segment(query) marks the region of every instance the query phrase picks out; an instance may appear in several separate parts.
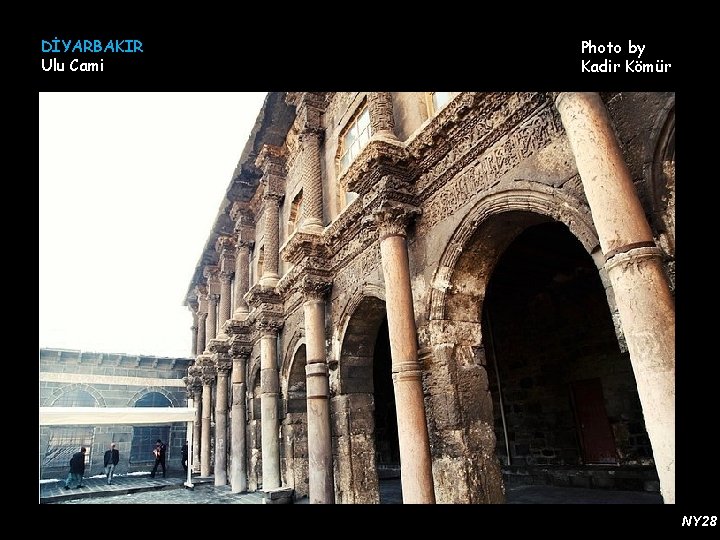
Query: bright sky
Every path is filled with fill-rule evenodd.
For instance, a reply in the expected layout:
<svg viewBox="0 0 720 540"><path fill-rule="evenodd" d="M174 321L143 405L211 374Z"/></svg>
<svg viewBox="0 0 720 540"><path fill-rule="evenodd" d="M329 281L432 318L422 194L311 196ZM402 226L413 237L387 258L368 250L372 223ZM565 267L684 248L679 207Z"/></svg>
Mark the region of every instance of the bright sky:
<svg viewBox="0 0 720 540"><path fill-rule="evenodd" d="M190 357L192 317L188 309L181 304L226 190L266 93L102 93L41 93L39 97L39 346L87 351L177 357Z"/></svg>

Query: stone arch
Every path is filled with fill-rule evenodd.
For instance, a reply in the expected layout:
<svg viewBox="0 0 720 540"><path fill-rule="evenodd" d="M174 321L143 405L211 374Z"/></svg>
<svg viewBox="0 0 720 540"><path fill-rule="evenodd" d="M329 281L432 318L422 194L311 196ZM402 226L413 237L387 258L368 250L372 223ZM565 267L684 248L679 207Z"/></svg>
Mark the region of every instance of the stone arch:
<svg viewBox="0 0 720 540"><path fill-rule="evenodd" d="M148 386L136 392L128 401L127 407L134 407L138 401L146 395L152 393L157 393L162 395L170 402L172 407L179 407L180 405L174 395L163 388L159 387L154 387Z"/></svg>
<svg viewBox="0 0 720 540"><path fill-rule="evenodd" d="M305 342L304 340L305 336L304 329L299 327L293 334L286 348L279 374L280 378L280 390L283 395L287 397L288 381L293 368L293 364L299 349L304 346Z"/></svg>
<svg viewBox="0 0 720 540"><path fill-rule="evenodd" d="M455 231L443 254L433 277L428 309L429 320L442 320L446 318L447 294L452 288L452 278L461 256L469 246L481 227L485 227L486 239L481 241L493 256L486 257L491 266L483 269L488 278L494 264L504 248L511 242L514 237L527 227L529 222L523 224L521 219L509 225L488 219L499 214L524 213L529 217L536 214L536 222L550 219L562 222L575 235L595 261L600 270L604 262L601 256L598 239L587 206L581 201L561 194L547 186L526 182L515 182L518 187L511 189L506 188L492 190L471 209Z"/></svg>
<svg viewBox="0 0 720 540"><path fill-rule="evenodd" d="M284 405L285 409L281 424L281 470L283 474L283 484L294 489L293 497L297 499L309 496L309 467L307 431L307 397L305 368L307 359L305 342L298 339L292 349L293 353L291 359L286 364L287 368L284 376L283 387Z"/></svg>
<svg viewBox="0 0 720 540"><path fill-rule="evenodd" d="M674 294L675 274L675 120L675 101L673 96L667 100L665 105L658 115L650 135L645 162L644 176L648 189L650 220L657 243L664 253L664 264L671 288Z"/></svg>
<svg viewBox="0 0 720 540"><path fill-rule="evenodd" d="M96 403L95 407L106 407L106 403L100 392L90 385L83 383L76 383L57 388L52 393L45 401L44 406L51 406L64 394L75 391L82 391L91 395L94 399Z"/></svg>
<svg viewBox="0 0 720 540"><path fill-rule="evenodd" d="M331 407L333 422L333 445L336 450L334 464L336 501L340 503L377 503L380 499L376 460L374 383L373 378L374 351L379 331L386 318L385 295L382 288L371 284L364 284L352 296L343 310L340 318L337 361L331 368Z"/></svg>
<svg viewBox="0 0 720 540"><path fill-rule="evenodd" d="M260 357L258 353L249 364L248 369L247 390L248 418L246 443L248 451L248 489L255 492L262 483L262 455L261 436L260 363Z"/></svg>

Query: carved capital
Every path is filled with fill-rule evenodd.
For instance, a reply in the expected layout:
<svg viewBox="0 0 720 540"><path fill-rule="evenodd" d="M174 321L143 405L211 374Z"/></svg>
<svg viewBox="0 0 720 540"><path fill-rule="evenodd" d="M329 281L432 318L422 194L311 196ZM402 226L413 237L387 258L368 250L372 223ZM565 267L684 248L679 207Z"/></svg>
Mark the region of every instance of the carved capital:
<svg viewBox="0 0 720 540"><path fill-rule="evenodd" d="M323 300L330 290L332 285L332 280L326 277L309 274L307 274L300 280L300 286L306 300Z"/></svg>
<svg viewBox="0 0 720 540"><path fill-rule="evenodd" d="M232 360L229 354L225 353L218 353L213 355L213 359L215 366L216 371L218 375L222 375L227 376L232 368Z"/></svg>
<svg viewBox="0 0 720 540"><path fill-rule="evenodd" d="M256 166L263 171L263 176L273 175L284 176L286 171L285 170L286 158L284 148L267 144L264 144L261 149L255 161Z"/></svg>
<svg viewBox="0 0 720 540"><path fill-rule="evenodd" d="M226 353L229 349L230 345L228 339L222 339L214 338L209 341L207 348L209 352L216 353Z"/></svg>
<svg viewBox="0 0 720 540"><path fill-rule="evenodd" d="M302 147L312 144L316 147L323 143L324 137L324 131L319 127L313 127L305 126L298 134L298 139Z"/></svg>
<svg viewBox="0 0 720 540"><path fill-rule="evenodd" d="M219 254L223 254L224 251L231 252L234 250L235 245L235 241L233 237L229 235L219 235L216 240L215 245L215 249Z"/></svg>
<svg viewBox="0 0 720 540"><path fill-rule="evenodd" d="M256 326L261 336L277 336L284 323L284 320L264 314L260 314L256 320Z"/></svg>
<svg viewBox="0 0 720 540"><path fill-rule="evenodd" d="M238 227L247 227L254 228L255 220L252 208L251 203L246 201L234 201L229 212L230 217L235 223L235 230L237 231Z"/></svg>
<svg viewBox="0 0 720 540"><path fill-rule="evenodd" d="M307 129L320 128L321 124L321 118L327 104L326 99L326 94L321 92L288 92L286 95L286 103L293 105L296 109L296 117L294 125L297 131L301 132Z"/></svg>
<svg viewBox="0 0 720 540"><path fill-rule="evenodd" d="M212 280L217 279L217 275L219 271L218 266L214 265L208 265L203 268L203 275L208 281Z"/></svg>
<svg viewBox="0 0 720 540"><path fill-rule="evenodd" d="M239 252L243 248L250 248L254 245L255 235L255 228L245 225L238 225L236 224L235 228L236 238L235 242L237 250L235 251Z"/></svg>
<svg viewBox="0 0 720 540"><path fill-rule="evenodd" d="M232 356L233 361L247 361L252 353L253 348L251 344L240 342L236 342L238 343L234 343L230 351Z"/></svg>
<svg viewBox="0 0 720 540"><path fill-rule="evenodd" d="M378 229L380 241L390 236L407 236L407 229L409 225L415 218L421 214L421 209L407 204L384 201L372 214L372 219Z"/></svg>
<svg viewBox="0 0 720 540"><path fill-rule="evenodd" d="M220 294L216 293L210 293L207 295L207 299L210 305L211 304L216 304L218 303L220 298Z"/></svg>

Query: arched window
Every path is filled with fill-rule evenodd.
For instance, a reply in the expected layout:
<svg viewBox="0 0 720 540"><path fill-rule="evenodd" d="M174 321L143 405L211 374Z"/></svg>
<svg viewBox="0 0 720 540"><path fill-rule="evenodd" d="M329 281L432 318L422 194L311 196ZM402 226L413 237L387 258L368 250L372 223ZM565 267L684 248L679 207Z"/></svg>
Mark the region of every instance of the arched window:
<svg viewBox="0 0 720 540"><path fill-rule="evenodd" d="M93 437L94 428L86 426L65 426L61 427L53 427L50 431L48 443L42 463L42 468L61 467L66 468L73 454L79 451L84 446L87 450L85 456L86 468L91 461ZM87 391L77 388L72 388L62 394L52 403L52 407L94 407L98 406L94 397Z"/></svg>
<svg viewBox="0 0 720 540"><path fill-rule="evenodd" d="M135 426L133 430L133 437L130 454L130 463L150 462L154 460L153 451L157 439L161 440L167 445L169 441L170 425L148 425L144 426ZM162 394L158 392L149 392L136 401L135 407L172 407L171 402Z"/></svg>
<svg viewBox="0 0 720 540"><path fill-rule="evenodd" d="M301 218L302 210L302 206L303 192L301 188L293 199L291 204L289 216L288 220L287 233L288 237L294 233L298 226L299 222Z"/></svg>

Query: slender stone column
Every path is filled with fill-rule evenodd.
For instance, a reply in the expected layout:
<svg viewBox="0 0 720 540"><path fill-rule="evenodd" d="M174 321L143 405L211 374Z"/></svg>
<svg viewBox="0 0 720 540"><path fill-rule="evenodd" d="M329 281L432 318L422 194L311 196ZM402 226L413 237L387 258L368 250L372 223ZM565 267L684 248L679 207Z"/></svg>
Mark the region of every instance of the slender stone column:
<svg viewBox="0 0 720 540"><path fill-rule="evenodd" d="M245 372L248 358L251 353L252 347L241 347L233 358L232 377L232 404L231 447L232 457L230 474L231 478L232 493L239 493L247 491L247 461L246 438L246 376Z"/></svg>
<svg viewBox="0 0 720 540"><path fill-rule="evenodd" d="M200 472L200 463L202 432L202 384L193 387L193 399L196 410L193 432L193 446L192 450L193 456L193 472L198 473Z"/></svg>
<svg viewBox="0 0 720 540"><path fill-rule="evenodd" d="M212 385L215 379L214 367L211 365L203 364L202 384L202 422L201 445L201 454L200 458L201 468L201 476L206 477L210 476L211 472L211 419L212 397Z"/></svg>
<svg viewBox="0 0 720 540"><path fill-rule="evenodd" d="M264 258L263 271L260 282L265 287L274 287L278 284L279 276L279 205L281 197L274 194L270 193L263 196L264 205Z"/></svg>
<svg viewBox="0 0 720 540"><path fill-rule="evenodd" d="M332 448L330 424L328 367L326 361L325 330L325 294L331 284L322 281L306 278L304 286L305 297L304 308L307 359L306 374L308 412L307 417L309 468L309 493L310 503L330 504L334 503Z"/></svg>
<svg viewBox="0 0 720 540"><path fill-rule="evenodd" d="M201 354L205 349L206 344L206 340L207 312L198 312L198 330L197 335L196 350L195 354Z"/></svg>
<svg viewBox="0 0 720 540"><path fill-rule="evenodd" d="M235 307L233 317L240 320L244 320L249 312L249 308L244 297L249 288L249 258L250 242L239 238L237 242L235 281Z"/></svg>
<svg viewBox="0 0 720 540"><path fill-rule="evenodd" d="M259 282L263 288L273 288L277 286L279 279L279 205L285 194L285 165L284 152L282 148L264 144L255 161L257 167L262 170L264 229L264 255L263 272Z"/></svg>
<svg viewBox="0 0 720 540"><path fill-rule="evenodd" d="M231 274L226 272L222 272L219 274L220 286L219 312L218 327L222 329L225 323L231 316Z"/></svg>
<svg viewBox="0 0 720 540"><path fill-rule="evenodd" d="M302 149L302 181L303 189L302 218L300 224L300 231L321 234L324 227L323 212L323 190L322 186L320 146L322 139L322 130L315 128L306 128L300 135L300 141Z"/></svg>
<svg viewBox="0 0 720 540"><path fill-rule="evenodd" d="M393 111L392 96L390 92L370 92L368 95L368 103L371 123L373 134L381 134L386 137L396 139L394 118Z"/></svg>
<svg viewBox="0 0 720 540"><path fill-rule="evenodd" d="M193 357L197 356L197 346L198 328L197 321L198 319L197 314L193 313L193 324L191 327L191 333L192 337L191 342L191 356Z"/></svg>
<svg viewBox="0 0 720 540"><path fill-rule="evenodd" d="M201 401L202 383L202 367L196 362L188 367L188 375L185 379L187 384L188 394L192 399L195 410L192 435L192 448L188 450L192 451L192 472L199 473L200 459L199 461L200 451L201 425L201 411L202 405Z"/></svg>
<svg viewBox="0 0 720 540"><path fill-rule="evenodd" d="M385 283L388 326L392 360L392 375L396 403L401 469L401 480L404 503L435 503L430 451L422 384L422 371L417 352L417 338L406 239L406 226L418 210L409 206L397 204L385 206L373 214L378 226L383 273Z"/></svg>
<svg viewBox="0 0 720 540"><path fill-rule="evenodd" d="M653 236L612 128L608 113L599 95L591 92L567 92L556 95L555 103L570 143L606 261L605 265L613 290L628 348L661 486L661 492L666 503L675 503L675 312L674 303L661 262L661 252L655 245Z"/></svg>
<svg viewBox="0 0 720 540"><path fill-rule="evenodd" d="M217 330L217 306L219 295L217 294L208 294L208 312L206 320L205 339L205 346L204 350L206 350L211 340L215 339Z"/></svg>
<svg viewBox="0 0 720 540"><path fill-rule="evenodd" d="M262 321L258 324L261 335L261 416L263 489L266 490L280 487L279 432L278 409L279 379L277 363L277 338L278 328L273 321Z"/></svg>
<svg viewBox="0 0 720 540"><path fill-rule="evenodd" d="M227 429L227 414L228 377L231 367L231 361L228 353L216 353L215 363L217 372L217 382L215 416L216 421L215 432L215 459L214 474L215 478L214 485L219 486L223 486L227 484L227 449L226 445Z"/></svg>

